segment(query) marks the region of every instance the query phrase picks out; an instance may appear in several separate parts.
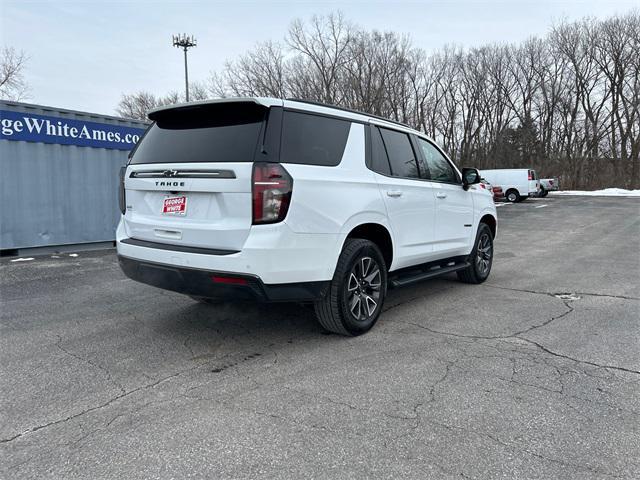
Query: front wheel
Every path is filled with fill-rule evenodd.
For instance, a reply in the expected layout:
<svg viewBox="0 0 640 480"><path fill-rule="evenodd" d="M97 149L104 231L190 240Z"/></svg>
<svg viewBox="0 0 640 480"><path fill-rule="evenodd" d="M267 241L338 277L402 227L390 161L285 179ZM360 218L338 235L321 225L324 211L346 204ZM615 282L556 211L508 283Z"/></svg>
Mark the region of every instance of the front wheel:
<svg viewBox="0 0 640 480"><path fill-rule="evenodd" d="M387 280L387 272L384 259L379 249L373 242L363 239L347 239L338 260L335 272L328 291L324 298L316 302L315 307L316 315L320 324L327 330L334 333L353 336L363 334L372 328L380 315L386 294Z"/></svg>
<svg viewBox="0 0 640 480"><path fill-rule="evenodd" d="M547 196L548 195L548 191L544 188L541 188L540 195L540 197L544 197L543 198Z"/></svg>
<svg viewBox="0 0 640 480"><path fill-rule="evenodd" d="M474 247L468 259L470 265L466 268L457 272L458 279L463 282L467 283L478 284L484 282L488 277L491 271L493 256L493 236L491 230L487 224L481 223L479 226L475 242Z"/></svg>

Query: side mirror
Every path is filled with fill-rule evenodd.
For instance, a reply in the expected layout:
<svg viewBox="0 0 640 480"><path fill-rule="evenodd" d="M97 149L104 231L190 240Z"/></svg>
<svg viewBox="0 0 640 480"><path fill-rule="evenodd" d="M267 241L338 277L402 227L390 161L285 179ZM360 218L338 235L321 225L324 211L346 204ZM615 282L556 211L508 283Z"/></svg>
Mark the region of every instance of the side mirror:
<svg viewBox="0 0 640 480"><path fill-rule="evenodd" d="M479 171L475 168L462 168L462 182L464 190L467 190L469 186L475 184L480 183L481 177Z"/></svg>

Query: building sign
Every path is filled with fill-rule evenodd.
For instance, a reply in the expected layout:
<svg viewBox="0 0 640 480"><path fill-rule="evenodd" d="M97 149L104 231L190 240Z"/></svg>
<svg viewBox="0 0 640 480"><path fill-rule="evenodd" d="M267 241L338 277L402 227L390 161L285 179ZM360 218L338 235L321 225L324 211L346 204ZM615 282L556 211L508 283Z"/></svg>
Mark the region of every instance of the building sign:
<svg viewBox="0 0 640 480"><path fill-rule="evenodd" d="M35 142L112 149L131 150L145 131L145 129L127 126L108 124L61 117L57 117L4 110L0 110L0 140L6 140Z"/></svg>

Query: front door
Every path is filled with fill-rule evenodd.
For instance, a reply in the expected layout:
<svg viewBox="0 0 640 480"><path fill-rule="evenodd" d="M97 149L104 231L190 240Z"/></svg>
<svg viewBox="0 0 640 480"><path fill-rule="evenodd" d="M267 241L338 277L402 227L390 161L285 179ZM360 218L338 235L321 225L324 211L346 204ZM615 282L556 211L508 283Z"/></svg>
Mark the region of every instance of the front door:
<svg viewBox="0 0 640 480"><path fill-rule="evenodd" d="M434 253L440 258L468 254L474 238L473 225L473 203L472 192L463 189L459 175L444 154L432 143L422 138L418 138L417 142L419 146L434 186L433 192L435 197L436 209L434 235Z"/></svg>

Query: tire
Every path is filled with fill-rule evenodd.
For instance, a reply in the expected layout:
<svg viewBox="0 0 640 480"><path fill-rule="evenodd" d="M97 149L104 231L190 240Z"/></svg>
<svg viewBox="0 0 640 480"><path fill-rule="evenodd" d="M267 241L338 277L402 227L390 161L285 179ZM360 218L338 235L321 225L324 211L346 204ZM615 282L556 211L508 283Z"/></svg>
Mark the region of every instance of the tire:
<svg viewBox="0 0 640 480"><path fill-rule="evenodd" d="M363 239L347 239L338 260L334 275L329 288L325 297L315 303L315 310L317 318L322 327L328 331L342 335L353 336L362 334L371 329L380 316L386 295L387 285L387 268L382 254L377 246L373 242Z"/></svg>
<svg viewBox="0 0 640 480"><path fill-rule="evenodd" d="M189 295L190 298L198 302L210 305L218 305L224 303L222 302L224 301L215 299L203 297L193 296Z"/></svg>
<svg viewBox="0 0 640 480"><path fill-rule="evenodd" d="M483 283L489 276L491 269L493 257L493 238L491 230L488 225L484 223L480 223L476 237L473 250L468 258L470 265L465 269L457 272L458 279L464 283L477 284Z"/></svg>
<svg viewBox="0 0 640 480"><path fill-rule="evenodd" d="M548 195L548 191L546 189L542 188L541 187L540 196L541 197L546 197Z"/></svg>
<svg viewBox="0 0 640 480"><path fill-rule="evenodd" d="M508 202L513 203L519 202L521 198L518 191L514 189L510 189L505 193L505 197Z"/></svg>

